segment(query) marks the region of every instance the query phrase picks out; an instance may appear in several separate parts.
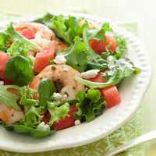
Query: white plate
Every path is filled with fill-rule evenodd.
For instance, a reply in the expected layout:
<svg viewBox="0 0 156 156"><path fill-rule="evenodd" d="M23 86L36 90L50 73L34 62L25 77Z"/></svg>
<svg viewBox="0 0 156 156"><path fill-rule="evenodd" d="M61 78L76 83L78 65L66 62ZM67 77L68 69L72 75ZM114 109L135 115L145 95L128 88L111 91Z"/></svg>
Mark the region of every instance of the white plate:
<svg viewBox="0 0 156 156"><path fill-rule="evenodd" d="M130 33L118 27L114 26L115 32L121 35L128 40L128 56L136 65L142 69L142 73L135 77L127 79L121 86L120 91L122 96L122 100L121 104L113 108L106 111L100 116L93 121L89 123L85 123L78 126L72 127L58 132L54 135L44 139L34 139L30 137L17 134L6 130L1 126L0 129L0 149L11 151L20 152L24 152L28 153L35 152L47 151L57 149L67 148L74 147L90 143L104 137L120 127L133 115L139 106L140 101L142 98L149 83L151 75L151 70L149 61L147 56L145 53L143 46L137 38ZM106 20L97 17L82 15L97 25L99 25ZM4 27L4 23L0 25ZM81 16L80 14L75 16Z"/></svg>

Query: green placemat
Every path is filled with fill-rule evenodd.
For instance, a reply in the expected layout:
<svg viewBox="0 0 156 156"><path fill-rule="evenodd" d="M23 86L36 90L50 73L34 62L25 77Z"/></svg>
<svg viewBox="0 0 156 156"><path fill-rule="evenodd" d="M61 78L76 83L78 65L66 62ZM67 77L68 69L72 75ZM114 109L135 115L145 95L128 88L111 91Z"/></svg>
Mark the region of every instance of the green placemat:
<svg viewBox="0 0 156 156"><path fill-rule="evenodd" d="M30 154L17 153L9 152L1 150L0 152L0 156L104 156L104 153L115 148L131 139L136 137L142 134L143 126L142 128L143 122L143 114L142 107L140 107L140 108L136 113L131 120L119 129L110 135L106 137L105 138L93 143L79 147L67 149L51 151L49 152L38 153ZM117 156L145 156L145 147L143 146L138 146L140 147L133 148L129 150L126 152L120 154ZM2 12L2 14L0 11L0 19L1 21L5 20L9 20L11 21L12 19L19 18L14 14L7 14ZM124 23L120 26L127 28L136 34L137 32L137 24L135 23Z"/></svg>

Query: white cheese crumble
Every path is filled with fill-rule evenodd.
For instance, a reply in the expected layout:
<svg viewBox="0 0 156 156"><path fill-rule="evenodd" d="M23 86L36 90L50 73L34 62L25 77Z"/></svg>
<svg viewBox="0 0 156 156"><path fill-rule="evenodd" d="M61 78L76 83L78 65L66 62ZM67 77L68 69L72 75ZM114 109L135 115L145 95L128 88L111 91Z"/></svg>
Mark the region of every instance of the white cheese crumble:
<svg viewBox="0 0 156 156"><path fill-rule="evenodd" d="M76 126L81 124L80 120L75 120L74 125L75 123L75 127Z"/></svg>
<svg viewBox="0 0 156 156"><path fill-rule="evenodd" d="M100 70L96 69L92 69L94 70L89 70L85 72L81 73L81 77L85 79L88 79L96 77L98 73Z"/></svg>
<svg viewBox="0 0 156 156"><path fill-rule="evenodd" d="M59 100L63 99L62 98L62 95L59 93L55 93L54 91L53 96L53 98L58 101Z"/></svg>
<svg viewBox="0 0 156 156"><path fill-rule="evenodd" d="M55 62L53 63L60 64L65 64L66 63L66 59L64 55L60 54L58 55L57 55L53 61Z"/></svg>
<svg viewBox="0 0 156 156"><path fill-rule="evenodd" d="M62 101L66 99L67 97L67 95L65 94L63 95L59 93L55 93L54 91L53 96L54 100L58 101Z"/></svg>
<svg viewBox="0 0 156 156"><path fill-rule="evenodd" d="M44 123L45 122L41 122L37 127L37 129L45 131L48 130L50 130L50 126L49 125Z"/></svg>

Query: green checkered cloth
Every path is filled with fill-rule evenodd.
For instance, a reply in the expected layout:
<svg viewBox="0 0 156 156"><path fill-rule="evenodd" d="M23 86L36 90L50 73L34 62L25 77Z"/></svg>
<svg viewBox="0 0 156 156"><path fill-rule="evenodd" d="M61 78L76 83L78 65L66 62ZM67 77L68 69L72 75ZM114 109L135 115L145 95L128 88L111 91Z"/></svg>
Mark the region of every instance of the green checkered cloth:
<svg viewBox="0 0 156 156"><path fill-rule="evenodd" d="M57 150L48 152L24 154L22 153L15 153L1 150L0 152L0 156L104 156L104 153L115 148L132 139L142 134L143 129L142 124L143 126L143 110L142 112L143 107L141 105L140 108L133 117L132 119L119 129L110 135L96 142L86 145L79 147L67 149ZM117 155L120 156L145 156L145 148L144 146L140 146L131 149L123 153ZM120 24L120 26L124 27L133 33L137 34L137 24L135 23L123 23L125 24ZM10 21L18 17L17 15L2 13L0 13L0 19L1 21L6 20L10 20Z"/></svg>

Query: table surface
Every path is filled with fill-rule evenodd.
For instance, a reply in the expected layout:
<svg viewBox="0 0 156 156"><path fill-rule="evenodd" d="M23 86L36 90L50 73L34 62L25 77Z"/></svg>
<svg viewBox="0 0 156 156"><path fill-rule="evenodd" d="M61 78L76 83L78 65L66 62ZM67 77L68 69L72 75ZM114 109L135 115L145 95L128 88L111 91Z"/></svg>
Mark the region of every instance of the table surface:
<svg viewBox="0 0 156 156"><path fill-rule="evenodd" d="M63 11L68 12L85 12L90 14L97 15L119 22L138 22L139 26L139 30L140 38L144 44L146 48L151 61L153 72L151 84L142 101L145 108L144 116L145 122L145 133L151 130L156 129L156 117L155 113L156 107L154 98L156 91L156 80L155 82L156 76L156 60L155 62L156 54L156 48L155 44L156 28L156 16L155 11L156 1L154 0L97 0L42 0L4 0L0 0L0 10L8 12L17 14L30 15L36 13L36 14L40 13L44 13L48 11L53 12L59 12ZM149 146L147 156L156 156L156 143L151 143Z"/></svg>

